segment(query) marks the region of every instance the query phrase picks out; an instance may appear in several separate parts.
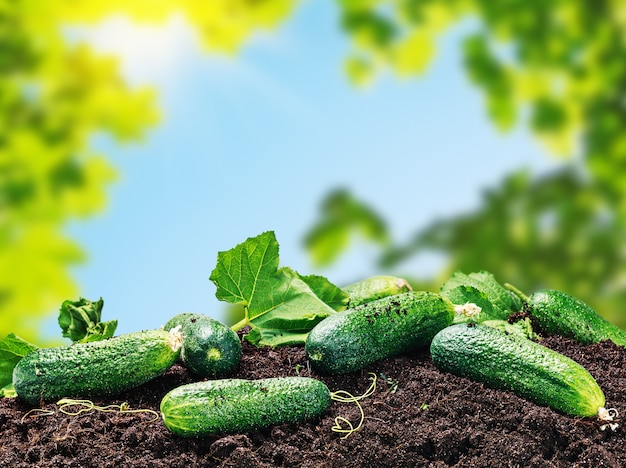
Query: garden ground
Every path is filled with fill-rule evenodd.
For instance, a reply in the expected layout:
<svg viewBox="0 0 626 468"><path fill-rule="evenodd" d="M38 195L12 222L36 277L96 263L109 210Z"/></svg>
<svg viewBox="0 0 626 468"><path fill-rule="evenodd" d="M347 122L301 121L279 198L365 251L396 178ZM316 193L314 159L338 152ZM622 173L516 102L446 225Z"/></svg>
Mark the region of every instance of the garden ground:
<svg viewBox="0 0 626 468"><path fill-rule="evenodd" d="M0 466L7 467L239 467L549 467L626 467L625 425L614 431L601 429L596 421L571 417L534 404L509 393L488 388L481 384L441 372L433 365L427 350L378 362L357 373L330 377L317 374L309 366L302 347L256 348L244 341L244 357L234 377L252 379L293 375L311 376L323 380L332 391L345 390L355 395L362 394L371 384L369 373L374 372L378 378L375 393L361 402L365 417L362 428L346 438L332 430L336 416L345 417L357 424L360 414L357 404L334 402L321 417L301 424L283 424L244 433L186 439L174 436L153 413L111 412L89 411L74 416L61 413L55 404L44 405L53 414L35 413L17 399L0 399ZM576 360L590 371L605 392L607 405L626 415L626 350L609 342L586 346L558 337L544 337L543 344ZM170 389L193 380L184 367L176 363L165 375L116 398L93 400L98 405L127 403L130 409L158 409L161 398Z"/></svg>

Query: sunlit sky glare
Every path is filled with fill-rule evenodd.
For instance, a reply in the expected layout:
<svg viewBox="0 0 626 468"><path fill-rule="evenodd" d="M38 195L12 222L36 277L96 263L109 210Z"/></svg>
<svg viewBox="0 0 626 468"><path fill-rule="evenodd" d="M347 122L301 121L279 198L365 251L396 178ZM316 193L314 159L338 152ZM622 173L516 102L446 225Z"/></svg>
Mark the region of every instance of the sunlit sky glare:
<svg viewBox="0 0 626 468"><path fill-rule="evenodd" d="M330 269L314 269L302 246L303 237L317 217L319 204L329 190L345 186L384 217L396 242L406 242L415 231L438 219L479 208L483 189L497 186L503 175L527 166L540 174L557 165L524 129L502 135L486 117L481 95L464 74L459 51L460 38L471 24L455 29L439 44L438 57L424 76L406 81L385 75L368 90L359 90L350 84L341 67L349 47L333 1L305 2L278 30L258 35L234 57L213 56L202 50L193 29L178 15L162 26L136 25L116 16L95 27L72 29L72 34L90 41L97 50L118 54L124 74L133 85L156 85L164 119L141 144L119 146L104 138L96 142L118 169L122 178L111 187L108 211L89 220L71 223L67 233L87 250L89 261L73 270L84 297L105 300L103 319L119 318L119 333L160 326L176 313L193 311L221 318L223 309L208 278L215 264L218 253L264 231L275 230L280 246L281 263L304 274L321 273L340 286L377 273L374 248L357 244ZM436 256L420 256L391 273L428 276L442 264ZM55 323L50 325L51 333L58 335Z"/></svg>
<svg viewBox="0 0 626 468"><path fill-rule="evenodd" d="M123 75L131 84L139 85L171 86L187 60L193 59L194 55L198 53L197 34L181 14L174 14L162 24L139 24L127 17L120 14L108 17L95 26L72 25L66 28L68 35L75 40L86 40L94 50L102 54L114 55L119 61Z"/></svg>

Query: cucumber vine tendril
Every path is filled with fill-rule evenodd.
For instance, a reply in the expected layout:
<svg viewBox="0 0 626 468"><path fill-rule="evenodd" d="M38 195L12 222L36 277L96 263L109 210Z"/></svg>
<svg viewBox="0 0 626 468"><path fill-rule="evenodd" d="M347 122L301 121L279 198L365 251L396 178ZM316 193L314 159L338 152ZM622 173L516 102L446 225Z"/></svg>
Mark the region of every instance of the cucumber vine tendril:
<svg viewBox="0 0 626 468"><path fill-rule="evenodd" d="M355 428L352 423L347 419L341 416L335 417L335 424L331 427L331 431L344 434L340 439L345 439L362 427L365 416L363 409L359 401L372 395L373 395L376 389L377 378L376 374L369 372L370 378L372 382L368 389L361 396L355 396L344 390L339 390L331 393L331 399L338 402L350 403L354 402L357 406L361 416L358 424ZM348 427L344 428L344 423Z"/></svg>
<svg viewBox="0 0 626 468"><path fill-rule="evenodd" d="M128 403L124 402L118 405L114 404L103 406L99 406L89 400L82 400L65 398L57 401L58 412L70 416L77 416L83 413L93 411L104 412L127 413L142 413L151 414L155 417L147 422L153 422L161 418L159 413L150 409L131 409ZM22 421L27 417L48 416L54 415L57 412L53 410L40 409L36 408L29 411L23 416Z"/></svg>

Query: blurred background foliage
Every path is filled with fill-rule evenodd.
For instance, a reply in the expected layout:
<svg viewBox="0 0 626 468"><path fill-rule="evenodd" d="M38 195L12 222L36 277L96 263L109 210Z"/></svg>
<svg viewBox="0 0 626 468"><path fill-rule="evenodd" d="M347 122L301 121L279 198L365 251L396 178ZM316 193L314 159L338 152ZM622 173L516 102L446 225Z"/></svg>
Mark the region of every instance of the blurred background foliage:
<svg viewBox="0 0 626 468"><path fill-rule="evenodd" d="M467 35L462 46L467 77L482 91L488 116L499 129L507 130L517 125L527 125L550 152L565 159L562 169L537 180L524 171L509 175L500 186L485 193L480 210L450 219L435 220L432 225L418 230L406 246L378 242L381 268L391 268L422 252L440 252L446 260L445 268L431 282L420 280L420 287L435 289L456 268L466 272L488 269L504 282L510 282L529 292L541 287L562 289L583 299L612 321L626 328L626 147L626 3L620 0L539 2L515 0L493 2L486 0L342 0L344 27L354 43L345 68L356 85L372 84L379 75L387 71L409 77L424 71L435 55L437 38L461 21L478 22L478 31ZM337 261L338 251L321 258L316 252L331 250L323 244L336 245L332 234L319 228L341 215L323 207L321 218L310 232L306 245L315 245L311 257L324 265ZM360 218L351 230L353 238L365 221ZM346 219L352 219L353 208L346 207ZM392 238L389 232L374 239ZM378 215L371 221L380 224ZM340 243L347 245L344 234Z"/></svg>
<svg viewBox="0 0 626 468"><path fill-rule="evenodd" d="M443 252L447 263L438 276L420 285L434 289L452 270L487 270L529 292L543 285L572 292L623 327L626 304L626 198L626 53L626 4L620 0L530 2L519 0L337 0L344 30L352 45L344 68L356 86L373 85L383 72L409 78L425 71L435 57L438 38L459 23L470 21L480 26L467 35L462 46L468 78L483 92L487 116L503 131L518 125L528 126L549 150L566 159L562 170L536 180L524 172L509 175L500 186L485 194L482 209L419 229L408 245L395 244L383 218L343 189L327 196L319 220L310 230L304 243L317 265L336 263L356 234L380 247L380 268L390 268L423 251ZM63 32L67 25L96 23L111 14L125 15L137 21L162 22L176 11L196 27L207 50L234 53L257 29L272 29L290 16L297 2L281 0L144 1L0 0L0 336L12 331L35 340L40 316L78 293L69 268L85 259L85 252L62 232L68 221L93 215L105 207L107 186L115 179L115 168L91 146L94 136L105 135L118 141L139 141L160 120L155 90L131 87L121 76L116 58L97 55L89 46L69 40Z"/></svg>
<svg viewBox="0 0 626 468"><path fill-rule="evenodd" d="M104 155L95 154L92 143L95 136L105 135L120 142L140 140L159 119L155 90L147 88L131 88L122 77L115 57L97 55L87 44L73 43L63 31L69 25L96 23L111 14L126 15L138 21L164 22L173 12L180 12L196 27L206 49L232 53L256 29L273 27L289 13L292 1L280 0L147 1L31 0L0 0L0 336L13 331L28 340L36 340L42 315L59 307L63 300L77 297L79 291L70 274L70 267L85 259L85 252L62 232L68 221L93 215L105 208L106 188L115 178L116 172Z"/></svg>

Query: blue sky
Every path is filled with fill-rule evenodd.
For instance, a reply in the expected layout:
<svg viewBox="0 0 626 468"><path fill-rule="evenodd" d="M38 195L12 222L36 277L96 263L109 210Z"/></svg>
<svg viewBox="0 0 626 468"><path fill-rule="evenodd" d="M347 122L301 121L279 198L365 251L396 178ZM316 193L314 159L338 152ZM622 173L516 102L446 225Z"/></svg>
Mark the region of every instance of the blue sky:
<svg viewBox="0 0 626 468"><path fill-rule="evenodd" d="M174 314L193 311L221 318L223 306L215 297L215 287L208 279L218 253L266 230L275 230L280 246L281 264L305 273L323 274L339 286L377 273L373 249L358 244L332 268L321 270L313 268L302 246L302 238L317 217L319 203L330 190L343 186L378 211L387 221L395 240L401 242L436 219L478 208L484 189L496 186L504 174L525 166L540 174L557 165L524 129L502 135L486 118L482 98L463 73L458 47L464 28L455 30L440 43L437 58L425 75L408 81L385 75L371 89L357 90L349 83L341 68L350 44L340 29L334 1L305 2L277 31L255 37L235 58L220 57L201 51L192 31L178 17L163 28L135 27L115 17L96 28L77 30L99 49L121 54L124 73L132 84L157 86L164 119L143 143L121 147L105 140L97 142L121 173L121 179L111 187L107 212L89 220L72 223L67 233L88 251L89 261L73 270L84 298L105 298L104 319L119 318L118 333L162 326ZM400 268L415 276L431 274L439 264L436 258L419 257Z"/></svg>

